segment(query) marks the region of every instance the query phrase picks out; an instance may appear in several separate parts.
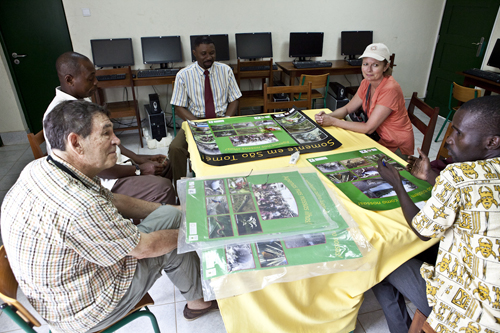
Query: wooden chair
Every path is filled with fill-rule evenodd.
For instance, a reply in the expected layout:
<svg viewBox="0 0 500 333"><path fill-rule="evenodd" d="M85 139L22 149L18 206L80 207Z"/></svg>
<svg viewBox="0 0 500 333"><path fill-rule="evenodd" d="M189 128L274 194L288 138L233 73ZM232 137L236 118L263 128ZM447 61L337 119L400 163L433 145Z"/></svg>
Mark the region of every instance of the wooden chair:
<svg viewBox="0 0 500 333"><path fill-rule="evenodd" d="M428 156L430 148L435 127L439 113L439 107L432 108L427 104L421 100L417 96L417 92L414 92L410 101L408 108L408 114L412 124L425 136L422 143L421 150ZM427 125L414 114L415 107L425 113L430 119Z"/></svg>
<svg viewBox="0 0 500 333"><path fill-rule="evenodd" d="M414 315L412 323L408 332L409 333L436 333L430 325L429 325L426 320L428 318L424 315L417 309L415 315Z"/></svg>
<svg viewBox="0 0 500 333"><path fill-rule="evenodd" d="M326 99L329 82L329 74L317 75L310 75L302 74L300 78L300 84L303 85L307 82L312 82L312 90L311 94L312 104L312 108L315 109L315 103L316 99L323 99L323 108L326 108ZM298 97L294 99L297 101L303 99L300 93ZM325 90L324 94L315 89L321 89L324 88Z"/></svg>
<svg viewBox="0 0 500 333"><path fill-rule="evenodd" d="M450 157L450 156L447 149L445 147L446 140L451 133L453 129L450 122L446 131L442 142L436 157L436 161L437 160L439 159L444 160Z"/></svg>
<svg viewBox="0 0 500 333"><path fill-rule="evenodd" d="M119 74L126 73L126 78L122 80L99 81L97 90L92 99L95 103L108 107L107 108L110 112L110 119L117 119L127 117L135 117L137 122L137 126L128 126L115 129L115 131L136 130L138 131L141 146L143 148L141 120L133 82L131 67L129 66L122 68L106 69L96 70L96 76ZM132 94L132 99L130 100L118 102L105 102L103 89L106 88L121 88L119 87L131 88Z"/></svg>
<svg viewBox="0 0 500 333"><path fill-rule="evenodd" d="M446 125L452 114L459 108L461 104L466 102L470 100L481 96L481 90L462 86L454 82L450 85L450 93L448 106L449 110L446 119L441 128L435 140L437 142L441 133ZM452 102L455 98L459 103L459 105L452 107Z"/></svg>
<svg viewBox="0 0 500 333"><path fill-rule="evenodd" d="M4 246L0 246L0 297L5 304L0 305L0 309L6 313L8 317L12 319L16 324L26 332L38 333L32 328L41 326L40 322L17 300L18 281L17 282L9 264ZM145 316L150 318L155 333L160 333L157 321L155 316L147 307L147 305L155 305L149 294L146 294L136 306L123 318L109 327L98 333L108 333L113 332L132 321L140 317Z"/></svg>
<svg viewBox="0 0 500 333"><path fill-rule="evenodd" d="M346 87L345 92L346 92L346 96L349 95L354 96L356 93L359 86L348 86L350 87ZM395 53L394 53L390 56L389 67L392 68L398 65L395 64Z"/></svg>
<svg viewBox="0 0 500 333"><path fill-rule="evenodd" d="M42 130L37 133L38 134L28 133L27 136L35 159L37 159L46 156L47 154L42 152L41 145L45 140L43 129Z"/></svg>
<svg viewBox="0 0 500 333"><path fill-rule="evenodd" d="M237 67L237 71L236 77L237 83L241 90L241 80L243 79L262 78L262 85L264 85L267 80L268 86L273 86L273 59L271 58L270 60L254 61L241 61L238 59ZM248 107L263 106L264 104L262 90L253 90L249 91L242 91L242 96L239 100L238 107L238 115L242 114L241 113L241 108ZM254 66L267 66L270 68L267 70L258 71L250 70L245 71L241 69L248 67L252 67Z"/></svg>
<svg viewBox="0 0 500 333"><path fill-rule="evenodd" d="M280 109L296 107L310 109L311 107L311 95L312 85L310 81L307 85L288 86L284 86L268 87L267 84L264 84L264 113L267 113L271 109ZM289 94L305 94L305 98L301 100L297 101L292 100L288 101L281 101L273 102L273 94L282 94L280 93Z"/></svg>

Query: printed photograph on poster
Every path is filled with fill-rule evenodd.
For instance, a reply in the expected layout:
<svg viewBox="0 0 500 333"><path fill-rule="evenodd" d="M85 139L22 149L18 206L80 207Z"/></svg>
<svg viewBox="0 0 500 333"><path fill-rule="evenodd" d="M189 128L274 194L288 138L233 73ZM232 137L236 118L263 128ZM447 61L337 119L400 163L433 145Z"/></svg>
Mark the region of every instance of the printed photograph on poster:
<svg viewBox="0 0 500 333"><path fill-rule="evenodd" d="M244 244L240 245L230 245L226 246L226 254L227 268L228 272L240 271L241 270L255 269L256 267L251 246L250 244Z"/></svg>
<svg viewBox="0 0 500 333"><path fill-rule="evenodd" d="M194 138L197 142L206 143L215 143L215 139L211 134L207 135L200 135L196 134L195 133Z"/></svg>
<svg viewBox="0 0 500 333"><path fill-rule="evenodd" d="M231 195L231 201L233 209L233 212L238 213L249 212L256 211L255 205L253 201L252 196L249 194L243 194L239 195Z"/></svg>
<svg viewBox="0 0 500 333"><path fill-rule="evenodd" d="M238 177L236 178L228 178L227 181L228 186L230 195L231 194L251 193L250 192L250 188L247 180L243 177Z"/></svg>
<svg viewBox="0 0 500 333"><path fill-rule="evenodd" d="M379 173L377 167L373 166L368 166L370 167L363 167L359 169L355 169L351 170L357 177L362 178L366 178L370 177L379 176Z"/></svg>
<svg viewBox="0 0 500 333"><path fill-rule="evenodd" d="M298 207L294 197L290 190L282 183L272 183L270 184L253 185L252 188L256 199L260 214L264 220L278 219L294 217L298 217Z"/></svg>
<svg viewBox="0 0 500 333"><path fill-rule="evenodd" d="M284 127L288 132L293 134L294 133L305 132L310 131L316 127L312 122L306 119L305 119L301 122L299 122L292 125L284 125Z"/></svg>
<svg viewBox="0 0 500 333"><path fill-rule="evenodd" d="M256 213L249 213L245 214L236 214L235 217L237 226L238 234L241 235L246 235L253 234L262 233L262 228L258 217Z"/></svg>
<svg viewBox="0 0 500 333"><path fill-rule="evenodd" d="M217 195L221 195L225 194L225 190L224 181L223 179L217 179L213 180L208 180L204 182L205 188L205 194L206 196Z"/></svg>
<svg viewBox="0 0 500 333"><path fill-rule="evenodd" d="M207 215L214 215L229 214L229 209L227 200L226 196L209 196L211 197L206 197L206 207Z"/></svg>
<svg viewBox="0 0 500 333"><path fill-rule="evenodd" d="M324 234L325 233L316 233L314 234L309 234L299 235L295 237L291 240L285 240L285 245L287 249L297 248L301 247L312 246L326 243L326 238Z"/></svg>
<svg viewBox="0 0 500 333"><path fill-rule="evenodd" d="M348 168L350 169L359 167L363 166L367 166L371 164L371 163L363 158L359 157L360 158L356 158L344 160L340 161L340 162Z"/></svg>
<svg viewBox="0 0 500 333"><path fill-rule="evenodd" d="M316 128L311 131L302 133L292 134L293 137L300 143L308 143L320 141L326 138L327 136L324 132L317 128Z"/></svg>
<svg viewBox="0 0 500 333"><path fill-rule="evenodd" d="M230 137L231 143L235 146L250 146L263 145L279 141L274 134L270 133L266 133L262 134L251 134L247 135L237 136Z"/></svg>
<svg viewBox="0 0 500 333"><path fill-rule="evenodd" d="M384 180L380 177L379 177L353 182L353 185L356 187L368 197L371 198L382 198L396 196L396 193L391 185ZM413 184L405 178L401 178L406 192L410 192L418 188Z"/></svg>
<svg viewBox="0 0 500 333"><path fill-rule="evenodd" d="M242 128L254 127L255 126L253 122L241 122L243 123L239 123L233 124L233 126L235 129Z"/></svg>
<svg viewBox="0 0 500 333"><path fill-rule="evenodd" d="M358 177L354 174L348 171L346 172L342 172L330 174L325 175L334 183L343 183L352 181L358 179Z"/></svg>
<svg viewBox="0 0 500 333"><path fill-rule="evenodd" d="M230 237L234 236L234 233L231 221L230 215L224 215L220 216L214 216L208 217L208 222L209 238L212 239L217 238Z"/></svg>
<svg viewBox="0 0 500 333"><path fill-rule="evenodd" d="M259 263L261 267L273 267L287 265L288 263L282 246L280 241L272 241L268 242L260 242L256 243L256 246L259 259Z"/></svg>
<svg viewBox="0 0 500 333"><path fill-rule="evenodd" d="M225 131L221 131L213 132L215 137L219 138L220 137L228 137L230 136L237 135L236 131L232 130L227 130Z"/></svg>
<svg viewBox="0 0 500 333"><path fill-rule="evenodd" d="M317 168L324 173L333 172L335 172L341 170L345 170L346 168L346 167L338 162L331 162L327 163L316 165Z"/></svg>
<svg viewBox="0 0 500 333"><path fill-rule="evenodd" d="M218 144L213 144L197 143L198 150L202 153L208 155L220 155L221 153L217 145Z"/></svg>

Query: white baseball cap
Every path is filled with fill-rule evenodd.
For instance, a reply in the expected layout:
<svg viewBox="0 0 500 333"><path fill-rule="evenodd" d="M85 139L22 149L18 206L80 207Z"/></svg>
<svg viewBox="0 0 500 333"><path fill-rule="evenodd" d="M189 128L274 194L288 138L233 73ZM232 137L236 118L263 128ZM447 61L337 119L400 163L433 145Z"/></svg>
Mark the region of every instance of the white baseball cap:
<svg viewBox="0 0 500 333"><path fill-rule="evenodd" d="M386 61L390 62L390 53L388 48L385 44L381 43L374 43L367 46L364 52L359 58L359 59L367 57L373 58L379 61L388 60Z"/></svg>

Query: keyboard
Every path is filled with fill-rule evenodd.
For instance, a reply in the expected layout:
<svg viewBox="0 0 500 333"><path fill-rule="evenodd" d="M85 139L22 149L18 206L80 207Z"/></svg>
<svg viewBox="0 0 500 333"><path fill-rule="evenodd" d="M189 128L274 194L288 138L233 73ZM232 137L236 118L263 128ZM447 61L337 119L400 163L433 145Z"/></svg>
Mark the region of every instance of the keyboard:
<svg viewBox="0 0 500 333"><path fill-rule="evenodd" d="M158 77L171 76L175 76L179 71L179 69L154 69L152 70L141 70L137 72L137 78Z"/></svg>
<svg viewBox="0 0 500 333"><path fill-rule="evenodd" d="M361 66L362 64L363 59L348 59L347 61L349 65L354 66Z"/></svg>
<svg viewBox="0 0 500 333"><path fill-rule="evenodd" d="M124 73L122 74L118 74L104 75L96 76L96 79L99 81L103 81L118 80L122 80L126 78L126 74Z"/></svg>
<svg viewBox="0 0 500 333"><path fill-rule="evenodd" d="M241 67L241 71L262 71L269 70L269 66L250 66L246 67ZM273 64L272 69L274 70L278 70L278 68L276 64Z"/></svg>
<svg viewBox="0 0 500 333"><path fill-rule="evenodd" d="M493 72L481 70L480 69L472 68L473 69L468 69L463 71L463 73L482 78L487 80L497 82L495 83L500 83L500 73Z"/></svg>
<svg viewBox="0 0 500 333"><path fill-rule="evenodd" d="M332 65L332 63L331 62L323 61L300 61L298 62L293 62L294 67L298 69L313 68L320 68L331 67Z"/></svg>

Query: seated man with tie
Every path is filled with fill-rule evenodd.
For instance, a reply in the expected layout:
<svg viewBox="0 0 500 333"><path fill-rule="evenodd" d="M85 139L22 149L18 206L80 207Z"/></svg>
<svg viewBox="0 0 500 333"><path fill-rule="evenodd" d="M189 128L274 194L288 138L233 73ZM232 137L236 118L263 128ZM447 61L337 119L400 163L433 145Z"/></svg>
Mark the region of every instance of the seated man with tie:
<svg viewBox="0 0 500 333"><path fill-rule="evenodd" d="M179 71L176 77L171 104L175 106L175 113L184 120L208 119L235 115L238 108L238 100L242 95L235 79L232 69L226 64L215 62L216 54L215 46L212 40L207 36L197 37L194 44L193 54L197 61L191 65ZM174 186L179 178L186 176L188 149L184 131L181 129L171 144L169 150L169 157L172 169L172 175Z"/></svg>

